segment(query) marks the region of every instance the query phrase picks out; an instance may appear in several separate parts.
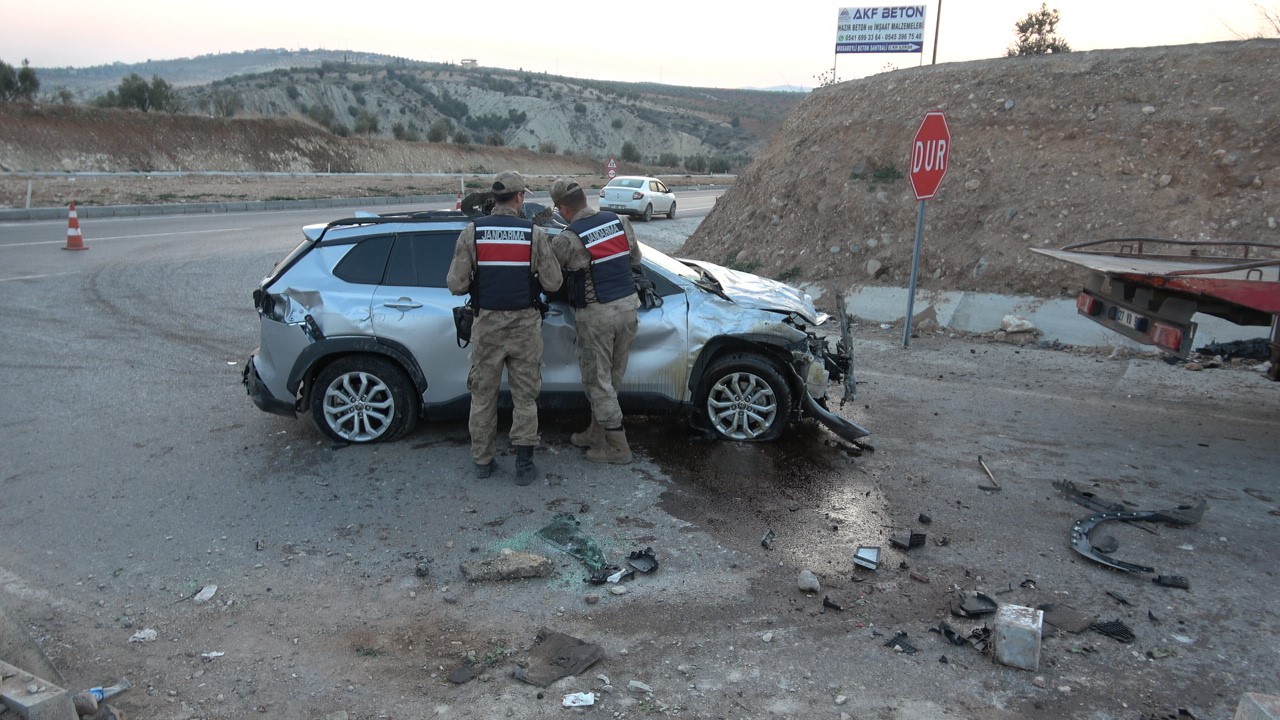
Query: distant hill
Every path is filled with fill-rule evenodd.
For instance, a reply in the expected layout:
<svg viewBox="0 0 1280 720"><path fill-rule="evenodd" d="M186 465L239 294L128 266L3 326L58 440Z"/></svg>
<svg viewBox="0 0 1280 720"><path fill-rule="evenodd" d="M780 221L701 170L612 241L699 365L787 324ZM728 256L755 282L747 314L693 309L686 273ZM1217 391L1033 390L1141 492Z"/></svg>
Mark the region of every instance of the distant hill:
<svg viewBox="0 0 1280 720"><path fill-rule="evenodd" d="M190 113L217 117L290 118L318 124L338 135L355 134L412 141L430 139L506 146L595 158L620 157L629 146L638 161L655 166L684 167L715 163L723 170L744 166L760 150L805 95L800 92L742 89L717 89L576 79L542 73L413 61L392 56L348 51L266 49L169 60L79 68L37 68L42 86L50 95L64 89L84 103L113 90L129 73L160 77L177 88Z"/></svg>

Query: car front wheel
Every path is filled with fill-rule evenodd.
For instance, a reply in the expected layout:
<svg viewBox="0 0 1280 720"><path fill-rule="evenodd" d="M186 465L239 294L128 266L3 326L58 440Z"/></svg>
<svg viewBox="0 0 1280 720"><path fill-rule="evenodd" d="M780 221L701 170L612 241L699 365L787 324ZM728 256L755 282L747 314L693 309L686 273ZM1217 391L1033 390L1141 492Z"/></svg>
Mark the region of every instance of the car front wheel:
<svg viewBox="0 0 1280 720"><path fill-rule="evenodd" d="M648 204L644 209L641 216L642 221L648 222L652 219L653 209L652 204Z"/></svg>
<svg viewBox="0 0 1280 720"><path fill-rule="evenodd" d="M310 409L313 422L320 431L335 440L362 444L396 439L412 428L417 419L418 409L411 381L403 371L388 360L371 356L350 356L335 361L317 375L311 397Z"/></svg>
<svg viewBox="0 0 1280 720"><path fill-rule="evenodd" d="M723 439L742 441L769 441L777 438L785 428L790 414L792 399L791 388L773 363L760 356L749 354L734 354L715 361L704 377L697 407L704 416L717 436Z"/></svg>
<svg viewBox="0 0 1280 720"><path fill-rule="evenodd" d="M676 214L676 202L672 201L670 205L666 214L667 219L674 219Z"/></svg>

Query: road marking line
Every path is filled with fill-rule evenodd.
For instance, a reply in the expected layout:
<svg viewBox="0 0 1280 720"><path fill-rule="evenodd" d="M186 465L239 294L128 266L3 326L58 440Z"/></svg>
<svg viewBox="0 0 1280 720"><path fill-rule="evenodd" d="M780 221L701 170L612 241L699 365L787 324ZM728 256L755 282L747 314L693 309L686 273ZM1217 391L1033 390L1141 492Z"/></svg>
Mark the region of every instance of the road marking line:
<svg viewBox="0 0 1280 720"><path fill-rule="evenodd" d="M86 244L91 241L96 242L111 240L136 239L183 235L247 231L251 228L227 228L223 229L217 229L148 234L100 237L91 237L85 238ZM0 245L0 248L56 244L64 244L66 239L46 241L38 241Z"/></svg>
<svg viewBox="0 0 1280 720"><path fill-rule="evenodd" d="M37 275L21 276L6 278L0 278L0 282L19 280L39 279L67 275L81 274L79 271L67 271L69 272L54 273Z"/></svg>

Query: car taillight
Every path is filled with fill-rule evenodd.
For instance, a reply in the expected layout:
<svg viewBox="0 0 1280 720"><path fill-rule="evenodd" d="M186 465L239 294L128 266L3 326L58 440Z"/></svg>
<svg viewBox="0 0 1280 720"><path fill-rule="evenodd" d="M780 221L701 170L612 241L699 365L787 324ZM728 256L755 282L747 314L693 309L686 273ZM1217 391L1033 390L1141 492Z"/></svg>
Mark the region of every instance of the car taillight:
<svg viewBox="0 0 1280 720"><path fill-rule="evenodd" d="M602 188L599 192L599 197L604 198L606 193L604 188Z"/></svg>
<svg viewBox="0 0 1280 720"><path fill-rule="evenodd" d="M1085 293L1081 293L1077 299L1077 309L1079 313L1092 317L1096 316L1100 313L1102 305L1099 300Z"/></svg>
<svg viewBox="0 0 1280 720"><path fill-rule="evenodd" d="M638 191L634 191L632 197L633 200L640 200L644 198L644 194Z"/></svg>
<svg viewBox="0 0 1280 720"><path fill-rule="evenodd" d="M1178 328L1170 326L1160 322L1156 322L1151 335L1153 342L1158 346L1173 352L1180 352L1183 340L1183 331Z"/></svg>

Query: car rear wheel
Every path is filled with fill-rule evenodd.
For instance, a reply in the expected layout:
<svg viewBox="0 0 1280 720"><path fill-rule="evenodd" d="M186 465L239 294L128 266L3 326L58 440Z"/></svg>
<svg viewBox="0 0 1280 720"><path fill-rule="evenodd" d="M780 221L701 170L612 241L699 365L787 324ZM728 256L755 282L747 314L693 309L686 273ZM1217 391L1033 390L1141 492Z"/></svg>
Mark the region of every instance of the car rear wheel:
<svg viewBox="0 0 1280 720"><path fill-rule="evenodd" d="M649 222L652 218L653 213L653 209L652 204L647 204L641 216L642 221Z"/></svg>
<svg viewBox="0 0 1280 720"><path fill-rule="evenodd" d="M336 440L360 444L394 440L416 425L418 407L411 381L403 371L390 361L377 357L365 355L344 357L327 366L316 378L310 404L312 421L321 432Z"/></svg>
<svg viewBox="0 0 1280 720"><path fill-rule="evenodd" d="M676 214L676 202L673 200L668 209L666 215L667 219L674 219Z"/></svg>
<svg viewBox="0 0 1280 720"><path fill-rule="evenodd" d="M775 365L764 357L750 354L734 354L715 361L704 377L697 406L717 436L723 439L742 441L769 441L777 438L785 428L790 414L792 399L791 389Z"/></svg>

